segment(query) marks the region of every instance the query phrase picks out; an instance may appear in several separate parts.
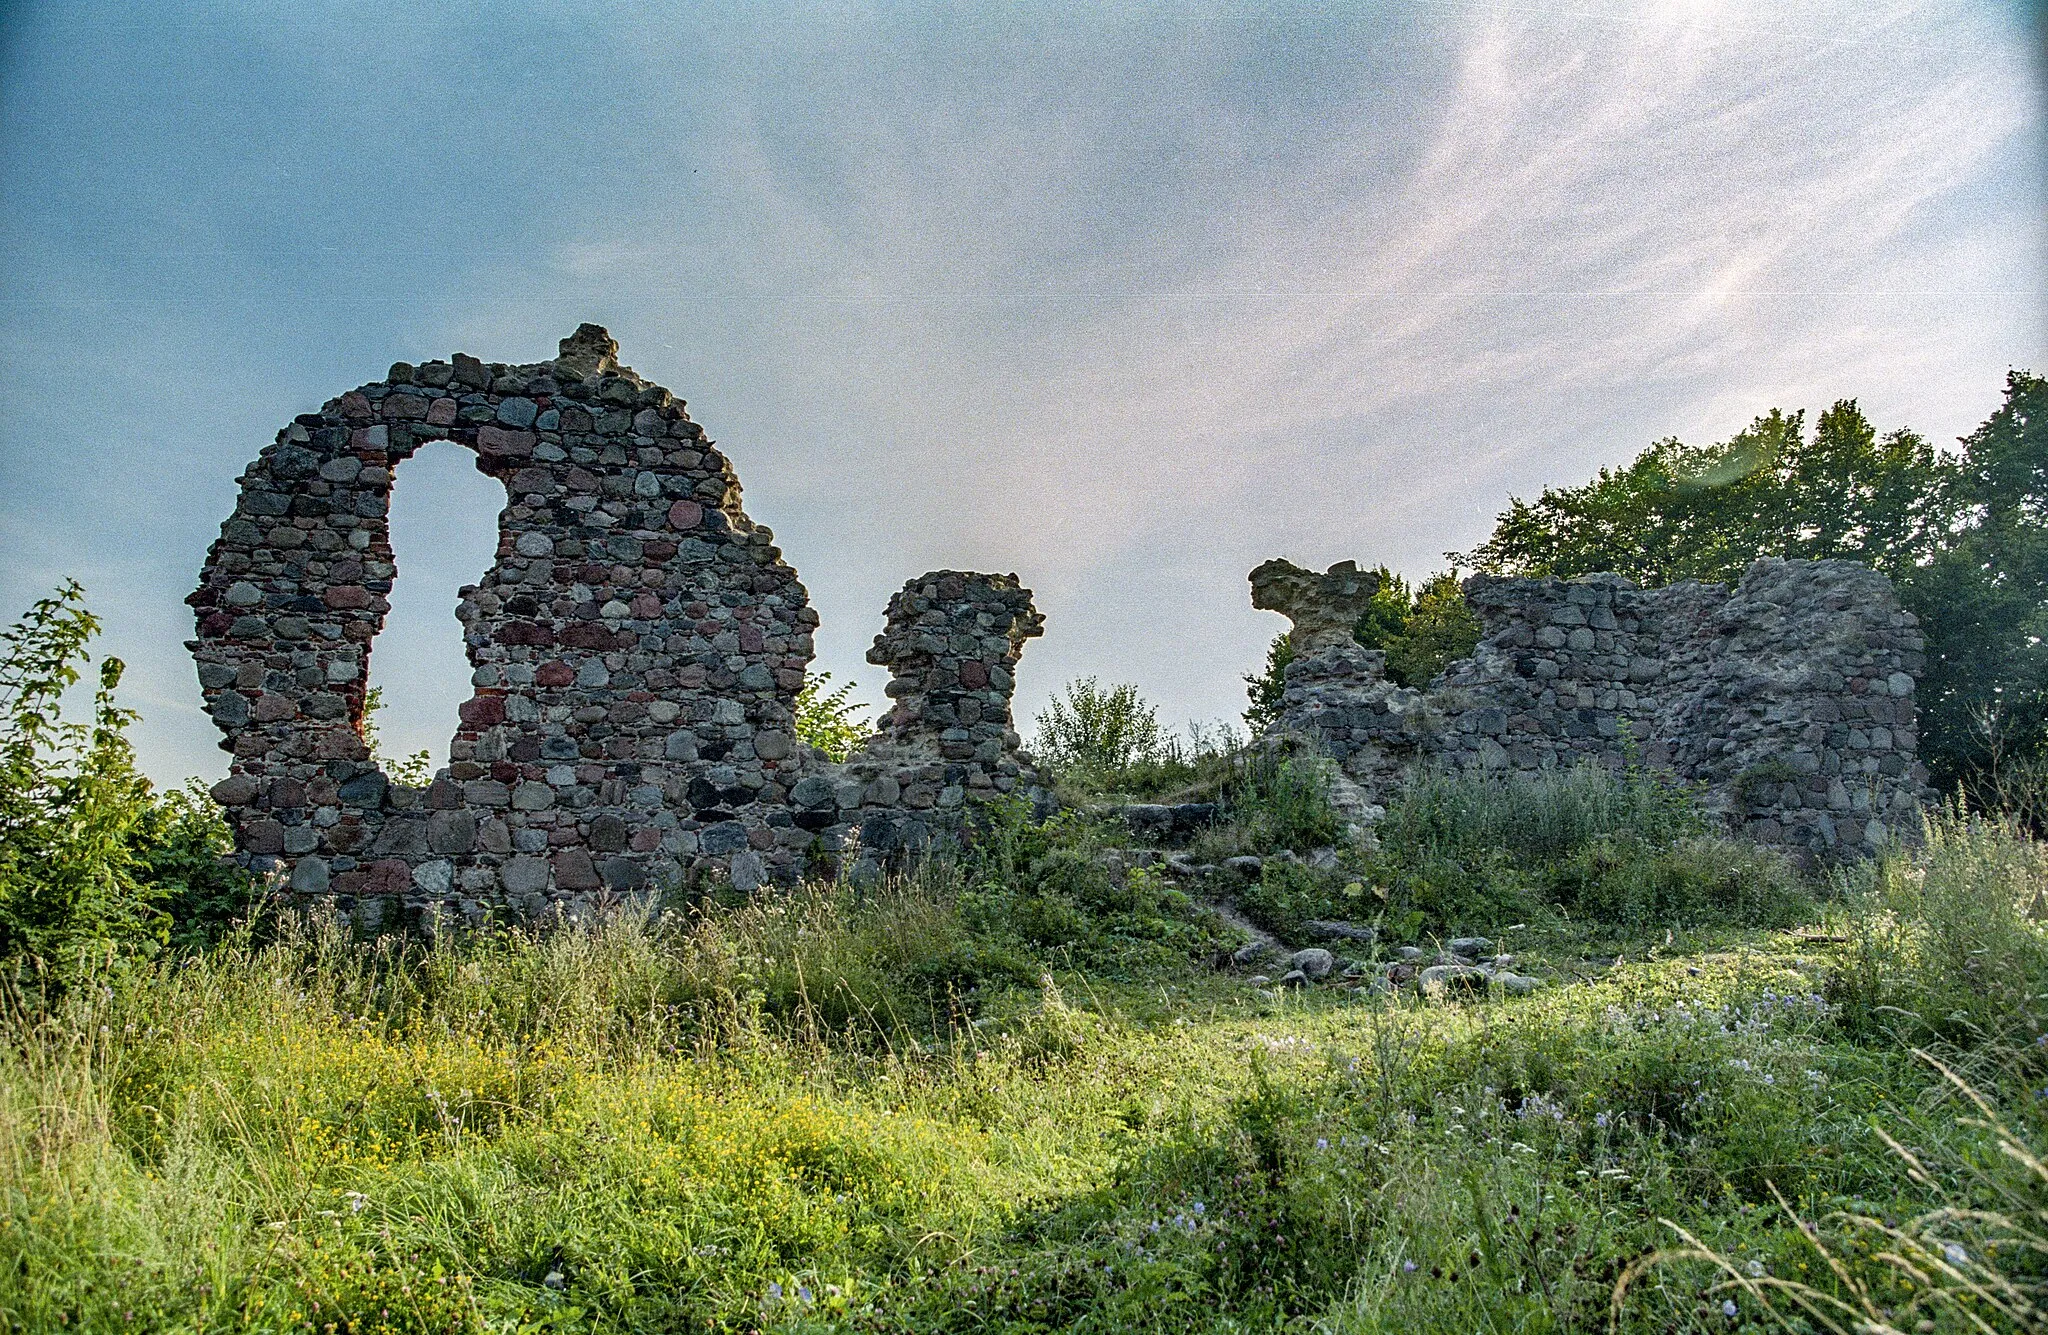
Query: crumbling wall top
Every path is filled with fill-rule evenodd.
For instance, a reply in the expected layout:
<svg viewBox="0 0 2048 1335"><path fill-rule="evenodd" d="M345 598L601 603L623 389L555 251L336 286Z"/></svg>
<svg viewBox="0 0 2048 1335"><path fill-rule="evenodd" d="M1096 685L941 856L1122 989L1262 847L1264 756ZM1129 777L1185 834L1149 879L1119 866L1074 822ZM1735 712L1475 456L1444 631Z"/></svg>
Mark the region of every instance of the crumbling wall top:
<svg viewBox="0 0 2048 1335"><path fill-rule="evenodd" d="M1290 638L1296 654L1306 656L1325 649L1353 644L1353 629L1369 609L1381 586L1377 573L1360 571L1353 561L1339 562L1320 575L1280 558L1265 562L1250 573L1253 607L1280 612L1293 622Z"/></svg>

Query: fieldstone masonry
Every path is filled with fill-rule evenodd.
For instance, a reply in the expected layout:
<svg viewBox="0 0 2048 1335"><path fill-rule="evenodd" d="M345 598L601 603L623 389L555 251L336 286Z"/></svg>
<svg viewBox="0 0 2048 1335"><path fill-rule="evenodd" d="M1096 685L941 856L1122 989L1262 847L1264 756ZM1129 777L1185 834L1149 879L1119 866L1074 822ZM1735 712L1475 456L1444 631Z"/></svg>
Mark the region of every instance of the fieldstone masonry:
<svg viewBox="0 0 2048 1335"><path fill-rule="evenodd" d="M1474 656L1453 664L1423 692L1386 682L1383 655L1330 635L1312 633L1287 671L1282 715L1272 736L1297 739L1330 756L1367 795L1385 795L1402 774L1423 763L1469 772L1529 771L1594 761L1616 767L1634 759L1704 785L1707 803L1732 829L1810 860L1852 856L1916 833L1927 777L1916 759L1915 687L1924 665L1923 637L1882 574L1853 562L1762 560L1752 564L1736 587L1690 582L1648 591L1612 574L1566 581L1472 577L1463 587L1484 628ZM1253 573L1254 602L1321 629L1356 603L1358 571L1348 562L1321 576L1270 561Z"/></svg>
<svg viewBox="0 0 2048 1335"><path fill-rule="evenodd" d="M892 667L897 708L869 750L842 769L797 741L792 724L818 618L769 530L745 516L734 470L672 394L617 363L617 346L601 327L582 325L551 361L515 366L467 358L406 365L293 421L252 465L191 599L199 629L191 643L206 703L235 761L214 795L228 810L242 861L379 924L401 911L474 920L501 908L528 915L583 908L599 894L635 894L707 869L748 888L854 855L869 858L958 831L967 798L1030 786L1008 710L1017 653L1042 623L1015 578L939 571L907 584L870 659ZM496 564L459 598L475 694L462 708L449 763L423 790L394 784L373 762L360 734L371 644L382 625L396 572L387 520L394 469L427 440L457 440L506 488Z"/></svg>

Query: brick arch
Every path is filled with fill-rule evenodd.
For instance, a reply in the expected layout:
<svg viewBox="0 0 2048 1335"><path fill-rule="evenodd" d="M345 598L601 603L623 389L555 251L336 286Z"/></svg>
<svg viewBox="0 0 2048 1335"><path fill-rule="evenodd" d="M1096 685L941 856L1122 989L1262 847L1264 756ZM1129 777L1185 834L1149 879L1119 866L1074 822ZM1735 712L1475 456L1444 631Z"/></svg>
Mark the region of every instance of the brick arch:
<svg viewBox="0 0 2048 1335"><path fill-rule="evenodd" d="M617 346L600 327L583 325L549 362L515 366L467 358L392 367L390 374L294 420L250 467L192 597L201 690L234 764L215 794L227 806L244 862L387 921L392 903L476 917L497 904L530 914L604 892L637 893L693 864L749 851L788 863L787 797L806 758L791 729L817 618L769 531L745 516L732 467L671 393L617 364ZM473 449L479 469L506 485L495 564L459 604L476 692L461 708L450 763L424 790L398 788L371 761L360 735L368 661L397 574L387 527L393 468L434 438Z"/></svg>

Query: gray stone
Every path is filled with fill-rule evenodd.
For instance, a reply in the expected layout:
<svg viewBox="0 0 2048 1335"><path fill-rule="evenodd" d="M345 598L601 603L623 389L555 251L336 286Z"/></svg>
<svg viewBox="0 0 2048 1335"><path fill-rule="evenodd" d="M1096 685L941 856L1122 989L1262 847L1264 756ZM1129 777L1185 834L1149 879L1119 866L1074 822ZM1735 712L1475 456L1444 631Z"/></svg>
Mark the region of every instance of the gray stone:
<svg viewBox="0 0 2048 1335"><path fill-rule="evenodd" d="M816 808L835 805L835 785L831 779L821 776L813 776L797 783L790 791L790 799L795 806Z"/></svg>
<svg viewBox="0 0 2048 1335"><path fill-rule="evenodd" d="M736 852L749 846L746 827L735 820L712 825L700 833L700 850L707 855L718 855Z"/></svg>
<svg viewBox="0 0 2048 1335"><path fill-rule="evenodd" d="M214 785L210 792L214 800L224 806L241 806L254 801L258 791L257 780L252 776L244 774L234 774Z"/></svg>
<svg viewBox="0 0 2048 1335"><path fill-rule="evenodd" d="M1316 946L1295 952L1288 960L1290 968L1299 972L1311 980L1318 981L1328 976L1335 968L1335 957L1330 951Z"/></svg>
<svg viewBox="0 0 2048 1335"><path fill-rule="evenodd" d="M1433 991L1465 991L1482 990L1488 985L1489 975L1477 966L1458 964L1440 964L1423 969L1418 977L1421 987Z"/></svg>
<svg viewBox="0 0 2048 1335"><path fill-rule="evenodd" d="M475 812L466 810L442 810L433 812L428 819L427 844L431 852L443 855L458 855L470 853L475 846L478 820Z"/></svg>
<svg viewBox="0 0 2048 1335"><path fill-rule="evenodd" d="M517 894L537 894L545 891L549 884L551 869L548 860L538 857L521 855L509 859L502 868L500 878L508 891Z"/></svg>

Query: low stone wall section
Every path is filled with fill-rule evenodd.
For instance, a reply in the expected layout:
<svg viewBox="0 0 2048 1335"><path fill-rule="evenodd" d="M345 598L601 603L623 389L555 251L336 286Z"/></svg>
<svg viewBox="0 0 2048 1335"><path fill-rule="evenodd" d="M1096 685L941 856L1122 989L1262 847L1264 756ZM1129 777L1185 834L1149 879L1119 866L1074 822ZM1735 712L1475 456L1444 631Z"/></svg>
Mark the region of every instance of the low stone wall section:
<svg viewBox="0 0 2048 1335"><path fill-rule="evenodd" d="M1648 591L1612 574L1570 580L1470 578L1463 588L1484 629L1473 657L1454 663L1424 692L1386 683L1380 655L1354 646L1327 646L1290 664L1277 734L1301 738L1337 760L1346 775L1383 799L1405 774L1426 763L1470 773L1528 772L1592 761L1614 767L1638 763L1702 785L1705 803L1733 829L1811 860L1856 855L1917 832L1927 775L1918 763L1914 692L1925 663L1922 635L1882 575L1854 562L1762 559L1734 587L1690 582Z"/></svg>

